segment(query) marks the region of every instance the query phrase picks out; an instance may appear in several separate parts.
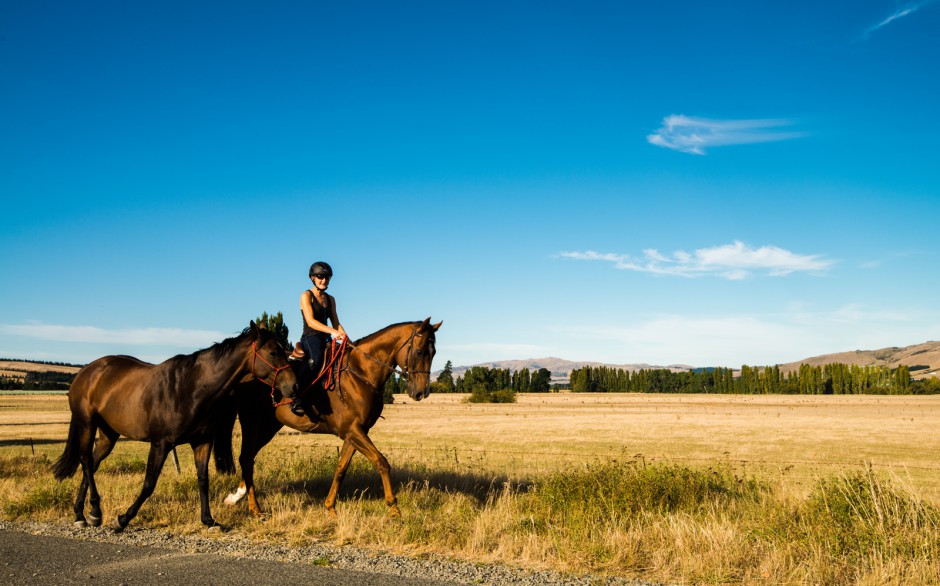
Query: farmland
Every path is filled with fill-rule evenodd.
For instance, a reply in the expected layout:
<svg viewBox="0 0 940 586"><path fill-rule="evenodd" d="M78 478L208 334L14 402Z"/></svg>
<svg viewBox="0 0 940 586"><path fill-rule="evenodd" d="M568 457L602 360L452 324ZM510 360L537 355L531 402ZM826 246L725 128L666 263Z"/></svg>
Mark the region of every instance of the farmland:
<svg viewBox="0 0 940 586"><path fill-rule="evenodd" d="M940 460L940 396L790 396L579 394L520 395L516 404L467 404L462 395L434 395L419 404L398 395L370 436L391 461L405 519L399 524L386 521L376 473L358 456L341 495L338 520L333 521L319 508L335 464L337 438L281 432L259 457L257 480L268 518L255 521L241 507L225 508L219 503L238 479L212 474L213 505L217 520L253 537L299 543L311 538L411 553L433 553L480 561L496 561L568 571L699 581L748 581L768 577L781 581L863 582L930 581L940 567ZM5 518L67 522L76 478L56 490L47 466L62 451L69 416L65 396L0 396L0 462L3 466L0 504ZM155 496L143 508L138 523L185 532L200 532L191 453L181 447L182 476L168 465ZM122 441L102 469L103 504L108 517L127 506L140 487L146 445ZM829 508L840 494L863 523L858 527ZM863 510L869 501L882 510L881 526L867 521ZM869 539L855 550L848 540Z"/></svg>

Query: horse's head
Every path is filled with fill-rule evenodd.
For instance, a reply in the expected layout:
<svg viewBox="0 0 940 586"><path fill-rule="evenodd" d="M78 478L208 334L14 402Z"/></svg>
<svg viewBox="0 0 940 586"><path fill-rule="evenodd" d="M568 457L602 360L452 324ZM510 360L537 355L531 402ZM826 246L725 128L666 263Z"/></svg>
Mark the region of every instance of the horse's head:
<svg viewBox="0 0 940 586"><path fill-rule="evenodd" d="M299 389L295 373L290 367L285 350L278 341L274 334L269 331L263 323L257 324L251 320L249 327L249 337L251 341L251 353L249 357L250 370L253 377L281 393L283 397L291 399L296 395Z"/></svg>
<svg viewBox="0 0 940 586"><path fill-rule="evenodd" d="M401 367L407 381L407 390L410 397L415 400L421 400L430 394L430 382L431 363L436 352L435 345L435 333L443 323L430 324L430 317L423 321L414 325L414 329L408 342L403 345L396 356L396 361Z"/></svg>

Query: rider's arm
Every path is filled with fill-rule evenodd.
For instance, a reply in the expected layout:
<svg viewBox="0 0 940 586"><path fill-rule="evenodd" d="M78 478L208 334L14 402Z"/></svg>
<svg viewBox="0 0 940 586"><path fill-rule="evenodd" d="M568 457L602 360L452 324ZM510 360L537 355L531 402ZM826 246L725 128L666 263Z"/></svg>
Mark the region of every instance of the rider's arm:
<svg viewBox="0 0 940 586"><path fill-rule="evenodd" d="M334 296L330 296L330 320L334 327L340 333L338 335L334 334L334 337L344 336L348 337L347 333L339 321L336 308L336 301Z"/></svg>

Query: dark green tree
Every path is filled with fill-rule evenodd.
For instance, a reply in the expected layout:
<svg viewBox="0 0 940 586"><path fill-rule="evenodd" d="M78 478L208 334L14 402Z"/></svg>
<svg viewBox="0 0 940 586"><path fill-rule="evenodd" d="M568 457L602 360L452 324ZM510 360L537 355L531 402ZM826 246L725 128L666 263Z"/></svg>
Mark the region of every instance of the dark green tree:
<svg viewBox="0 0 940 586"><path fill-rule="evenodd" d="M399 378L394 372L386 381L383 390L383 404L391 404L395 401L393 395L407 392L407 382Z"/></svg>
<svg viewBox="0 0 940 586"><path fill-rule="evenodd" d="M530 380L529 391L535 393L548 392L550 388L551 372L545 368L540 368L534 373L532 375Z"/></svg>
<svg viewBox="0 0 940 586"><path fill-rule="evenodd" d="M269 315L265 311L255 321L259 324L264 324L267 329L274 334L279 343L288 351L292 348L288 338L289 331L288 327L284 322L282 312L278 311L277 314Z"/></svg>
<svg viewBox="0 0 940 586"><path fill-rule="evenodd" d="M453 376L453 367L452 363L449 359L445 364L443 371L437 377L436 381L441 392L451 393L456 391L456 387Z"/></svg>

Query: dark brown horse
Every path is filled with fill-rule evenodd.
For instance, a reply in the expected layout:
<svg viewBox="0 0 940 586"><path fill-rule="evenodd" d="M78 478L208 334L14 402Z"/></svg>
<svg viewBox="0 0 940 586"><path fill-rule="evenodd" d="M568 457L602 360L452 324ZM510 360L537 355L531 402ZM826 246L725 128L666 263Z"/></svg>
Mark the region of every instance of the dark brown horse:
<svg viewBox="0 0 940 586"><path fill-rule="evenodd" d="M297 390L296 377L289 367L285 352L272 333L252 322L242 334L192 354L175 356L156 366L129 356L106 356L87 365L77 374L69 390L69 402L72 415L65 451L52 468L57 480L72 476L81 463L83 475L74 506L75 526L100 525L102 517L94 474L102 460L111 452L119 436L151 443L142 492L127 511L116 519L114 529L121 532L133 518L142 504L152 493L168 453L178 444L189 443L194 451L201 505L201 522L207 526L216 526L208 505L208 463L212 445L211 423L218 403L237 383L255 379L260 380L264 400L270 403L276 390L286 397L293 397ZM89 488L91 509L87 523L84 514L85 496ZM100 431L98 442L94 441L96 431Z"/></svg>
<svg viewBox="0 0 940 586"><path fill-rule="evenodd" d="M270 441L279 429L285 425L300 431L335 435L344 441L330 490L324 503L328 511L334 515L338 491L355 451L360 452L375 465L381 477L390 517L400 515L390 477L390 465L368 436L368 432L382 414L384 385L391 374L396 371L407 380L409 396L419 401L430 393L430 370L435 351L435 333L442 323L432 325L429 318L423 321L394 324L351 344L339 371L338 378L327 391L310 391L304 399L306 416L300 417L292 413L288 405L275 406L251 392L236 393L235 401L242 431L242 447L239 459L243 479L237 491L226 499L226 504L234 504L247 494L249 510L256 515L262 514L255 495L253 480L254 459L259 450ZM236 409L231 409L227 421L216 428L215 451L217 469L234 474L231 442Z"/></svg>

